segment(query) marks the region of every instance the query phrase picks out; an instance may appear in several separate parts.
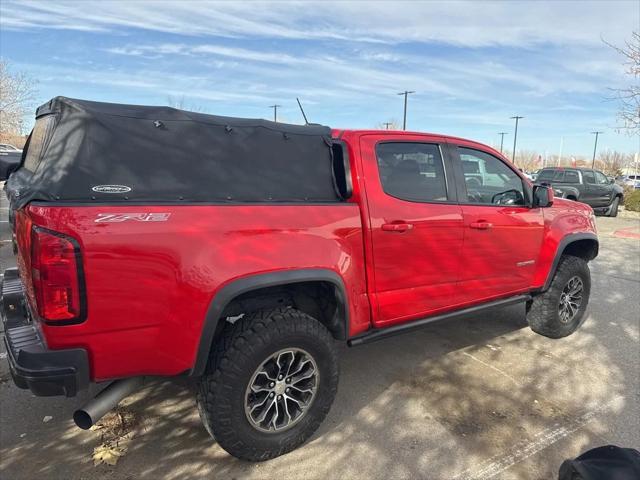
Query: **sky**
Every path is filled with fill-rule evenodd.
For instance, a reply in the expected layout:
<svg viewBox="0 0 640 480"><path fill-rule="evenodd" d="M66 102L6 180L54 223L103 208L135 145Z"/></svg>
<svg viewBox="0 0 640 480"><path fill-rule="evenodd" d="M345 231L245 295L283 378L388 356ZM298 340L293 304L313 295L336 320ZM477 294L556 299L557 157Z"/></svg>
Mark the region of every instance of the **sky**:
<svg viewBox="0 0 640 480"><path fill-rule="evenodd" d="M595 130L602 131L598 151L612 149L632 153L640 149L640 139L616 131L618 106L611 91L638 80L626 75L622 57L602 41L622 46L640 26L640 1L456 1L227 2L147 0L127 1L1 1L0 6L0 56L10 62L12 70L25 72L37 80L37 105L57 95L109 102L160 105L181 101L186 108L222 115L272 119L271 105L278 104L279 121L303 123L295 98L299 97L310 120L337 128L380 128L384 121L402 124L403 98L397 92L414 90L408 101L407 129L461 136L499 147L499 132L506 132L504 149L512 149L514 122L510 117L519 114L518 148L558 155L561 143L564 155L592 156Z"/></svg>

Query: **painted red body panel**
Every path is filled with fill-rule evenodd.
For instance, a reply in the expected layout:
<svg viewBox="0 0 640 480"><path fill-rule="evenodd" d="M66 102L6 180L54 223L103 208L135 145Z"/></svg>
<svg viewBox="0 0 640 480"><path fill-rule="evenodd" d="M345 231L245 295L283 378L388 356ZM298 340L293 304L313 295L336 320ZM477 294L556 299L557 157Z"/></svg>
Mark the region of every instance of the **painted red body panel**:
<svg viewBox="0 0 640 480"><path fill-rule="evenodd" d="M28 208L29 216L35 224L75 237L81 245L87 292L88 316L84 323L67 326L40 325L51 349L82 347L89 351L95 380L142 374L173 375L192 368L207 308L218 289L230 281L247 275L283 269L324 268L333 270L340 274L347 288L351 319L350 334L357 334L368 327L369 313L365 284L362 231L357 203L333 206L144 206L144 212L171 214L165 222L147 222L95 223L98 214L140 211L140 207L109 206L55 207L33 205Z"/></svg>
<svg viewBox="0 0 640 480"><path fill-rule="evenodd" d="M319 267L337 272L346 285L350 317L349 336L360 334L373 326L382 327L543 286L560 242L568 233L595 232L591 209L586 205L557 199L552 208L539 209L402 202L386 195L380 184L375 156L375 143L382 139L450 142L479 148L504 158L489 147L455 138L407 132L335 131L345 143L349 154L354 193L349 203L318 205L57 206L45 204L32 204L16 214L16 232L20 251L18 261L23 279L29 291L29 232L31 223L75 238L80 245L87 292L87 320L80 324L65 326L39 325L50 349L81 347L88 350L94 381L137 375L176 375L193 367L207 307L221 287L234 280L262 272ZM168 213L167 221L143 222L96 223L99 214L141 213ZM384 231L380 226L397 221L407 221L415 226L407 235ZM496 226L491 233L468 229L469 222L485 220ZM526 258L535 262L518 269L513 266Z"/></svg>

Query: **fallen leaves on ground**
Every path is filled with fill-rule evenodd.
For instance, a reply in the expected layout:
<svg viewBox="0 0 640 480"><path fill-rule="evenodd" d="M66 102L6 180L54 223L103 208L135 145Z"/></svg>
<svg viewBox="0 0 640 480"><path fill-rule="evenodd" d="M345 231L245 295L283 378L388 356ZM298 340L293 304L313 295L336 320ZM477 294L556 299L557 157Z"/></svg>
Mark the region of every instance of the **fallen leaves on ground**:
<svg viewBox="0 0 640 480"><path fill-rule="evenodd" d="M126 453L127 449L126 445L133 436L135 427L138 423L138 419L133 412L125 407L118 407L107 414L93 426L90 430L100 434L101 444L94 448L93 455L94 467L104 463L111 466L115 466L120 458Z"/></svg>
<svg viewBox="0 0 640 480"><path fill-rule="evenodd" d="M113 445L106 444L102 444L94 449L93 454L94 466L97 466L103 463L113 466L115 466L119 459L121 457L126 453L126 448Z"/></svg>

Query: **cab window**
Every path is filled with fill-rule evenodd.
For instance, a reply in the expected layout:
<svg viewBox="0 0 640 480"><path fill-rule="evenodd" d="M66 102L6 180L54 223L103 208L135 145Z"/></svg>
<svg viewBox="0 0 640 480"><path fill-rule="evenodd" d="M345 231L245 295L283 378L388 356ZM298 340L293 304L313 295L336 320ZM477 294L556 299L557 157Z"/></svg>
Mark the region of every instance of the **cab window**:
<svg viewBox="0 0 640 480"><path fill-rule="evenodd" d="M599 184L604 185L609 184L609 180L608 179L603 173L599 172L595 171L597 172L594 172L596 177L596 182Z"/></svg>
<svg viewBox="0 0 640 480"><path fill-rule="evenodd" d="M488 153L478 150L460 147L458 149L462 166L466 190L466 203L497 205L525 205L524 186L521 178L508 166L501 160Z"/></svg>
<svg viewBox="0 0 640 480"><path fill-rule="evenodd" d="M594 172L590 171L583 171L582 173L585 185L586 184L595 184L596 182L595 176Z"/></svg>
<svg viewBox="0 0 640 480"><path fill-rule="evenodd" d="M536 179L537 182L541 183L562 182L564 177L564 170L559 170L547 169L549 170L544 170L540 173Z"/></svg>
<svg viewBox="0 0 640 480"><path fill-rule="evenodd" d="M445 169L438 144L389 142L377 144L376 153L380 179L384 192L391 196L404 200L416 202L435 202L447 200L447 188L445 176Z"/></svg>
<svg viewBox="0 0 640 480"><path fill-rule="evenodd" d="M578 172L574 171L565 171L564 183L573 183L575 184L580 183Z"/></svg>

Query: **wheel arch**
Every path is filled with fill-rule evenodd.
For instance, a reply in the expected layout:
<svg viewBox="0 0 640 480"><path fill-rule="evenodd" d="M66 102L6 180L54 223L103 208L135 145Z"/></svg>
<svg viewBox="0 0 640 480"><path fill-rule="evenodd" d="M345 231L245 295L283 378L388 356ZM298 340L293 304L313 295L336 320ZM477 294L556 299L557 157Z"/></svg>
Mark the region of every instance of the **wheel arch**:
<svg viewBox="0 0 640 480"><path fill-rule="evenodd" d="M582 258L587 261L592 260L597 257L599 250L599 242L597 236L593 233L584 232L586 233L576 233L565 236L560 242L555 255L550 269L543 287L540 291L544 292L549 288L557 270L561 257L566 254L576 256Z"/></svg>
<svg viewBox="0 0 640 480"><path fill-rule="evenodd" d="M300 309L318 318L330 331L335 339L346 339L348 334L349 316L348 298L343 280L337 272L327 269L296 269L256 274L239 278L228 283L221 288L210 302L204 321L193 367L189 374L193 376L202 375L205 370L213 344L225 323L225 317L246 313L246 308L254 309L277 305L283 294L288 294L292 299L309 293L310 289L325 289L331 285L335 307L333 314L312 314L313 307L308 302Z"/></svg>

